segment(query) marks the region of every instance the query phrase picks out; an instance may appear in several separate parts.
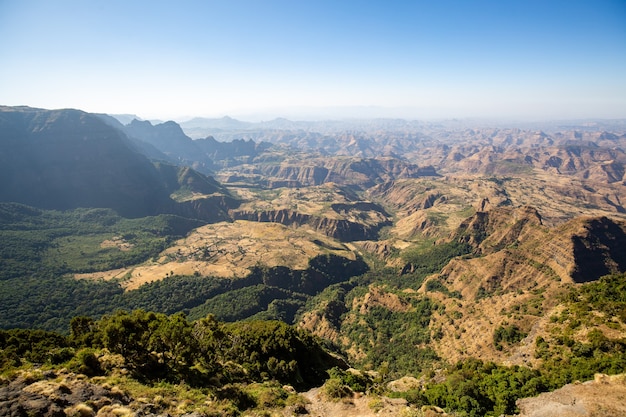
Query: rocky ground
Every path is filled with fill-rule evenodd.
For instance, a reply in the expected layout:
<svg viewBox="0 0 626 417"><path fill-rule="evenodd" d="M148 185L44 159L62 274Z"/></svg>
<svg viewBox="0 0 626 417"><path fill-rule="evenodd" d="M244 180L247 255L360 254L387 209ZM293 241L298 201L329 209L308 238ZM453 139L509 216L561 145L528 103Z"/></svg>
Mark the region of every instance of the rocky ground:
<svg viewBox="0 0 626 417"><path fill-rule="evenodd" d="M306 406L306 410L311 417L358 417L391 416L397 416L401 415L402 411L408 407L405 399L393 399L382 397L373 398L368 396L355 395L354 397L335 401L330 401L324 398L320 391L320 388L316 388L304 393L304 397L310 402Z"/></svg>
<svg viewBox="0 0 626 417"><path fill-rule="evenodd" d="M519 417L621 417L626 415L626 375L606 376L608 375L597 374L594 380L581 383L568 384L562 388L549 393L545 393L536 397L517 400L520 411Z"/></svg>
<svg viewBox="0 0 626 417"><path fill-rule="evenodd" d="M35 375L31 373L22 373L9 382L5 380L0 388L0 416L14 417L35 416L60 417L74 416L79 417L169 417L170 413L163 414L159 406L143 398L133 398L118 388L96 378L88 378L84 375L59 371L44 371ZM620 417L626 415L626 374L611 376L597 374L594 380L569 384L558 390L535 397L517 400L520 413L515 417ZM315 388L302 394L306 401L305 405L287 407L281 411L275 410L266 415L325 417L372 417L381 416L432 417L450 415L435 407L425 407L421 409L410 407L404 399L396 399L380 396L355 394L351 397L338 400L331 400L325 397L320 388ZM202 417L207 414L196 412L182 412L176 415L183 417Z"/></svg>
<svg viewBox="0 0 626 417"><path fill-rule="evenodd" d="M43 379L34 380L32 375L27 374L19 376L6 385L0 387L0 415L10 417L37 416L57 417L76 416L86 417L91 416L115 416L132 415L132 410L128 406L131 402L130 398L116 387L112 387L91 382L84 376L73 374L59 375L51 370L42 374Z"/></svg>

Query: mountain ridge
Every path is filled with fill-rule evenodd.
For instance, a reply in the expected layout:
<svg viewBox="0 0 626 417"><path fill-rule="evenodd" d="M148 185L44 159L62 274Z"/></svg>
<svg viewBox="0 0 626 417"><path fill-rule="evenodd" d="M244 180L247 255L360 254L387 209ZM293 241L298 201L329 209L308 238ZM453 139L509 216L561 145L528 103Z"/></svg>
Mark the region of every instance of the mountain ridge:
<svg viewBox="0 0 626 417"><path fill-rule="evenodd" d="M163 164L156 166L137 150L122 132L111 127L96 116L76 110L48 111L28 108L15 110L5 108L0 113L0 135L3 145L0 155L1 166L0 174L5 179L0 187L0 200L13 201L49 209L69 209L79 207L106 207L115 209L122 215L136 217L165 213L177 213L177 204L169 195L183 185L189 187L190 170L179 175L178 168L166 170ZM213 192L219 192L227 196L230 194L213 182ZM196 176L196 183L206 183L207 179ZM235 200L231 198L229 204L224 209L235 207ZM215 220L210 217L204 216L208 220ZM178 184L179 179L186 184Z"/></svg>
<svg viewBox="0 0 626 417"><path fill-rule="evenodd" d="M37 363L84 373L90 383L130 381L126 412L183 414L173 392L196 392L201 417L229 409L230 415L317 412L325 408L288 395L284 375L298 376L291 358L265 355L272 345L288 352L296 345L282 337L307 329L324 340L324 347L342 356L336 369L319 370L324 386L310 395L346 399L339 404L351 413L350 398L366 399L372 412L384 409L388 400L371 393L403 397L396 412L430 414L436 407L462 415L509 415L515 412L515 398L539 393L600 372L626 372L626 308L624 301L626 262L626 195L623 169L626 134L605 124L573 129L470 126L459 120L439 123L392 120L305 123L278 120L243 128L230 119L218 121L225 127L218 136L192 140L178 124L131 121L127 126L108 116L75 111L1 107L0 112L0 197L19 202L0 202L0 320L13 326L71 330L70 340L36 330L0 331L0 368L13 372L18 363L41 379ZM72 402L71 413L82 407L87 416L112 411L101 404ZM400 390L391 394L386 382L406 375ZM13 393L46 385L19 382ZM259 330L263 340L237 343ZM106 345L117 336L129 337L126 342ZM27 346L20 338L48 341ZM348 362L362 370L344 370ZM267 411L262 406L270 403L278 408ZM285 409L287 397L296 404ZM161 381L149 388L145 381Z"/></svg>

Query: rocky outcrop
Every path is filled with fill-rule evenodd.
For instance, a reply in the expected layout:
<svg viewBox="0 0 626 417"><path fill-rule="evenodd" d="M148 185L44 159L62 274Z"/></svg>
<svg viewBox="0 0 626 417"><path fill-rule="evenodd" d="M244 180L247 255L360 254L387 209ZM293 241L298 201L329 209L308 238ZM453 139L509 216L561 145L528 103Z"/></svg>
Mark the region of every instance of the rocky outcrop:
<svg viewBox="0 0 626 417"><path fill-rule="evenodd" d="M620 417L626 415L626 404L623 400L626 396L626 378L624 374L611 376L597 374L593 380L582 383L579 382L567 385L555 391L541 394L536 397L521 399L517 401L517 405L520 410L518 417L568 417L572 416L583 417L593 417L597 416L608 417Z"/></svg>
<svg viewBox="0 0 626 417"><path fill-rule="evenodd" d="M390 216L385 211L383 207L378 204L370 202L356 202L354 203L335 203L331 204L331 209L340 214L346 214L352 211L373 211L381 213L385 216Z"/></svg>
<svg viewBox="0 0 626 417"><path fill-rule="evenodd" d="M107 387L89 382L86 377L74 374L58 375L52 371L42 372L43 379L35 378L31 376L22 376L17 378L0 388L0 415L10 417L37 416L62 417L70 415L84 416L119 415L116 411L131 411L127 406L131 403L131 399L117 387ZM59 377L63 378L60 382Z"/></svg>
<svg viewBox="0 0 626 417"><path fill-rule="evenodd" d="M373 198L382 200L387 204L394 208L404 211L409 215L421 210L425 210L446 202L448 199L443 188L435 189L434 185L417 183L415 181L407 180L403 181L399 180L393 180L375 186L368 190L369 195Z"/></svg>
<svg viewBox="0 0 626 417"><path fill-rule="evenodd" d="M278 165L274 165L266 168L263 172L265 176L282 179L283 180L292 181L303 186L313 186L320 185L328 181L329 170L322 166L300 166Z"/></svg>
<svg viewBox="0 0 626 417"><path fill-rule="evenodd" d="M341 323L340 316L347 311L345 304L336 300L331 300L316 310L307 312L303 315L300 321L299 326L310 331L318 336L337 343L341 333L339 331Z"/></svg>
<svg viewBox="0 0 626 417"><path fill-rule="evenodd" d="M377 234L381 227L391 223L388 221L372 225L368 225L354 222L342 219L334 219L325 217L321 217L300 213L287 209L279 210L254 211L244 210L230 210L230 216L235 220L246 220L250 221L279 223L288 226L295 225L300 226L307 225L320 232L330 237L343 241L368 240L375 239Z"/></svg>
<svg viewBox="0 0 626 417"><path fill-rule="evenodd" d="M198 219L211 223L222 221L231 221L229 210L238 207L239 201L229 196L218 195L199 198L171 205L171 213L179 215L183 217Z"/></svg>
<svg viewBox="0 0 626 417"><path fill-rule="evenodd" d="M246 168L241 168L241 173L246 174L249 178L260 175L264 180L266 184L296 187L315 186L331 182L355 186L362 189L366 189L380 183L399 178L415 178L427 176L439 176L432 166L423 167L408 163L402 160L389 158L366 159L327 157L294 162L285 162L278 164L259 164Z"/></svg>
<svg viewBox="0 0 626 417"><path fill-rule="evenodd" d="M527 206L516 209L497 207L487 211L479 211L461 223L454 235L454 239L470 244L483 254L499 250L509 245L515 244L534 228L542 225L541 217L535 208ZM482 208L489 206L483 201Z"/></svg>
<svg viewBox="0 0 626 417"><path fill-rule="evenodd" d="M393 246L386 242L374 241L360 241L355 244L364 251L375 255L382 259L386 259L390 257L394 252Z"/></svg>
<svg viewBox="0 0 626 417"><path fill-rule="evenodd" d="M366 294L361 298L354 298L352 309L362 315L365 315L375 307L383 307L389 311L400 312L405 312L411 310L411 304L397 295L386 291L379 287L372 286Z"/></svg>
<svg viewBox="0 0 626 417"><path fill-rule="evenodd" d="M626 226L622 223L617 223L605 217L588 219L583 223L580 232L571 237L574 265L571 275L574 282L585 282L597 280L604 275L626 271Z"/></svg>

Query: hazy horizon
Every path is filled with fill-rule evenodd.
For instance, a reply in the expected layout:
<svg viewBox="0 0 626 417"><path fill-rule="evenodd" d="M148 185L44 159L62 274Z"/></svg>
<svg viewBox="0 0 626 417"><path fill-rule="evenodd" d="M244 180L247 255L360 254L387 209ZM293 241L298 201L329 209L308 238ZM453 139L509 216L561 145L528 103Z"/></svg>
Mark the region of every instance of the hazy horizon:
<svg viewBox="0 0 626 417"><path fill-rule="evenodd" d="M238 1L134 2L34 1L0 0L0 61L0 103L47 108L75 108L98 113L130 113L146 119L177 120L194 117L231 117L243 120L266 120L278 117L306 120L358 118L400 118L418 120L465 118L523 120L626 119L626 1L488 1L342 2Z"/></svg>

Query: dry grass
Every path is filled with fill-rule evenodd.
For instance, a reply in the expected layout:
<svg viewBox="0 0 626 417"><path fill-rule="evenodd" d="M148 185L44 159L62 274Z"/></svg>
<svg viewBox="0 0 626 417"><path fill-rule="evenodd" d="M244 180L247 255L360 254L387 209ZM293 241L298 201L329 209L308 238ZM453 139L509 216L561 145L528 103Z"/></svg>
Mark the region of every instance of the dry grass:
<svg viewBox="0 0 626 417"><path fill-rule="evenodd" d="M355 254L343 244L307 228L292 228L273 223L261 223L245 221L236 221L232 223L217 223L198 228L187 237L178 241L174 245L163 252L157 258L138 266L88 274L76 274L77 279L90 279L119 280L126 290L135 289L146 283L160 280L172 275L192 275L211 276L229 278L246 276L250 268L260 263L269 266L284 266L294 269L306 269L310 258L326 253L331 253L355 260Z"/></svg>

